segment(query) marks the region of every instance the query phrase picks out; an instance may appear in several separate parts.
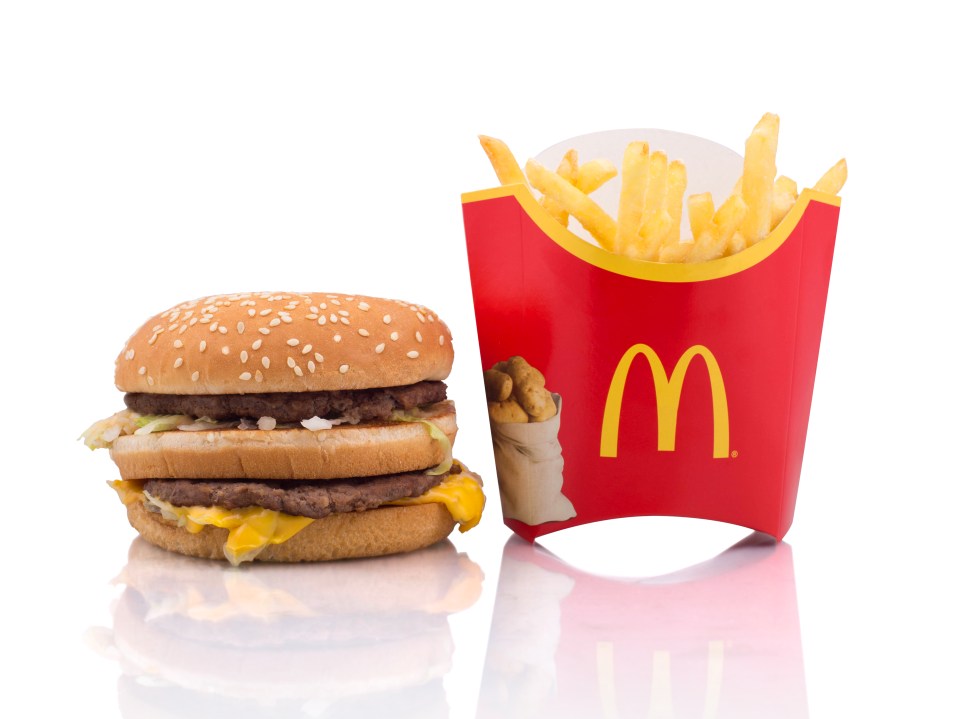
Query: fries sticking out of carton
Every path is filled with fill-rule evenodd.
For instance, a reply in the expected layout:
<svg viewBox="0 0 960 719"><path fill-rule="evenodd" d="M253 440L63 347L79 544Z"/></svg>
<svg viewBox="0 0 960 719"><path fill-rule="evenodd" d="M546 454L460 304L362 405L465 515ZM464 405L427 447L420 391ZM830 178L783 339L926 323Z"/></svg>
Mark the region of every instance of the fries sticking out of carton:
<svg viewBox="0 0 960 719"><path fill-rule="evenodd" d="M733 255L763 240L776 228L793 206L799 194L796 182L785 175L777 176L776 155L779 138L779 117L769 112L762 117L746 140L742 176L729 197L716 208L711 193L687 194L687 171L682 160L670 160L664 152L652 150L647 142L637 140L626 145L621 165L621 190L615 218L589 195L618 174L614 163L604 159L593 159L580 166L577 149L567 150L555 172L530 159L523 170L504 141L484 136L479 137L501 184L524 184L541 193L540 204L565 228L572 215L604 250L643 261L698 263ZM812 188L836 196L846 182L847 166L842 158ZM689 236L682 231L683 202L686 196Z"/></svg>

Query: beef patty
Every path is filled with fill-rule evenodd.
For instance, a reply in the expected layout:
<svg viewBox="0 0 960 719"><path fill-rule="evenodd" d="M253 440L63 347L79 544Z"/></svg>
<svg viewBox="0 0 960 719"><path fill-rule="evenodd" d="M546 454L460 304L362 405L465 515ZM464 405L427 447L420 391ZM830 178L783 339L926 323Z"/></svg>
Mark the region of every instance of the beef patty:
<svg viewBox="0 0 960 719"><path fill-rule="evenodd" d="M175 480L149 480L144 483L143 489L154 497L177 506L217 506L229 509L257 506L290 514L318 519L330 514L371 509L393 500L418 496L442 482L449 474L429 475L424 472L411 472L377 477L334 480L283 482L213 481L179 479Z"/></svg>
<svg viewBox="0 0 960 719"><path fill-rule="evenodd" d="M280 422L299 422L316 416L327 419L344 419L353 422L388 419L395 409L406 410L446 400L446 384L440 381L423 381L410 385L397 387L317 392L271 393L229 395L185 395L138 393L129 393L123 398L127 407L136 412L149 415L164 415L181 414L218 420L271 417Z"/></svg>

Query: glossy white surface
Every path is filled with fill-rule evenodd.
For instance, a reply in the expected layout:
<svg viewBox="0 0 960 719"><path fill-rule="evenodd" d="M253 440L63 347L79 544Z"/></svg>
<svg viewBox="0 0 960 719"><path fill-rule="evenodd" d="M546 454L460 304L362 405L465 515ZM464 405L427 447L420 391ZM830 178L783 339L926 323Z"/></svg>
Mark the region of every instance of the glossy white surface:
<svg viewBox="0 0 960 719"><path fill-rule="evenodd" d="M4 301L0 351L6 467L0 629L5 651L4 703L21 715L166 716L368 716L371 707L388 716L796 717L957 716L960 631L956 526L960 381L955 362L960 257L953 214L958 139L952 89L959 58L953 27L932 2L915 2L893 14L835 3L594 6L577 3L485 3L478 5L173 2L158 4L96 1L7 3L0 6L0 270ZM484 524L439 551L470 577L484 574L480 596L451 608L438 600L430 556L382 562L370 578L353 566L241 572L171 558L143 559L106 480L116 477L109 458L73 441L87 424L120 408L111 365L128 334L148 315L179 300L220 291L287 288L357 291L412 299L438 309L453 331L458 356L449 384L461 415L457 454L495 485L462 235L459 193L495 184L475 134L500 135L523 160L564 139L604 128L661 127L710 138L735 150L767 109L782 116L778 167L808 185L842 155L850 162L796 517L785 546L728 549L749 532L697 522L635 520L543 541L568 563L508 540L494 491ZM297 629L307 619L311 628L282 646L237 653L245 640ZM342 633L338 650L309 632L326 626ZM338 622L330 598L349 602L351 621ZM409 576L421 578L424 590L407 594ZM414 623L424 630L404 640L401 629Z"/></svg>

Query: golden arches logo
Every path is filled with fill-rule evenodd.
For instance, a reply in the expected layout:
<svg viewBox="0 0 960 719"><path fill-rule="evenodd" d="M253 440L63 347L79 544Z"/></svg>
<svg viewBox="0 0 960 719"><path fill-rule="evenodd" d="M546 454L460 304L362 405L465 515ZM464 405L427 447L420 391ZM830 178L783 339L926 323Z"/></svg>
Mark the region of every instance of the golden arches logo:
<svg viewBox="0 0 960 719"><path fill-rule="evenodd" d="M600 457L616 457L618 453L619 429L624 389L629 372L635 358L641 354L647 359L653 377L657 409L659 451L675 451L678 409L685 376L693 357L699 356L703 359L708 371L711 386L714 427L713 458L725 458L729 456L729 417L726 393L720 368L714 355L704 345L693 345L681 356L670 377L656 352L647 344L636 344L629 348L622 357L615 371L609 387L603 418L600 448Z"/></svg>

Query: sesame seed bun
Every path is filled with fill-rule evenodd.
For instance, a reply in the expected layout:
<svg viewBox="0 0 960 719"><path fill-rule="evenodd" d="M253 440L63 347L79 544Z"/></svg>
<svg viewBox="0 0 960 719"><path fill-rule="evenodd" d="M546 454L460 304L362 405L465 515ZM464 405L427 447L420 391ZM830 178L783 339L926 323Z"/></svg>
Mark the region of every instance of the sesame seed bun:
<svg viewBox="0 0 960 719"><path fill-rule="evenodd" d="M315 561L381 556L412 551L429 546L448 536L454 526L454 520L443 505L431 503L411 506L383 507L365 511L330 515L315 521L283 543L267 546L254 561L294 562ZM128 521L147 541L159 547L188 556L225 560L223 549L229 530L208 526L194 534L148 509L140 502L131 502L127 507Z"/></svg>
<svg viewBox="0 0 960 719"><path fill-rule="evenodd" d="M400 301L345 294L268 292L210 296L180 304L150 318L127 342L116 361L115 384L120 391L171 394L229 394L320 391L398 386L446 378L452 366L453 352L448 328L429 308Z"/></svg>
<svg viewBox="0 0 960 719"><path fill-rule="evenodd" d="M318 432L304 429L196 431L173 431L117 437L110 451L123 479L237 479L310 480L373 476L426 469L437 465L445 458L443 448L431 438L426 427L420 422L368 422L355 425L344 424ZM431 406L418 414L434 424L453 442L458 431L453 401L445 401Z"/></svg>

